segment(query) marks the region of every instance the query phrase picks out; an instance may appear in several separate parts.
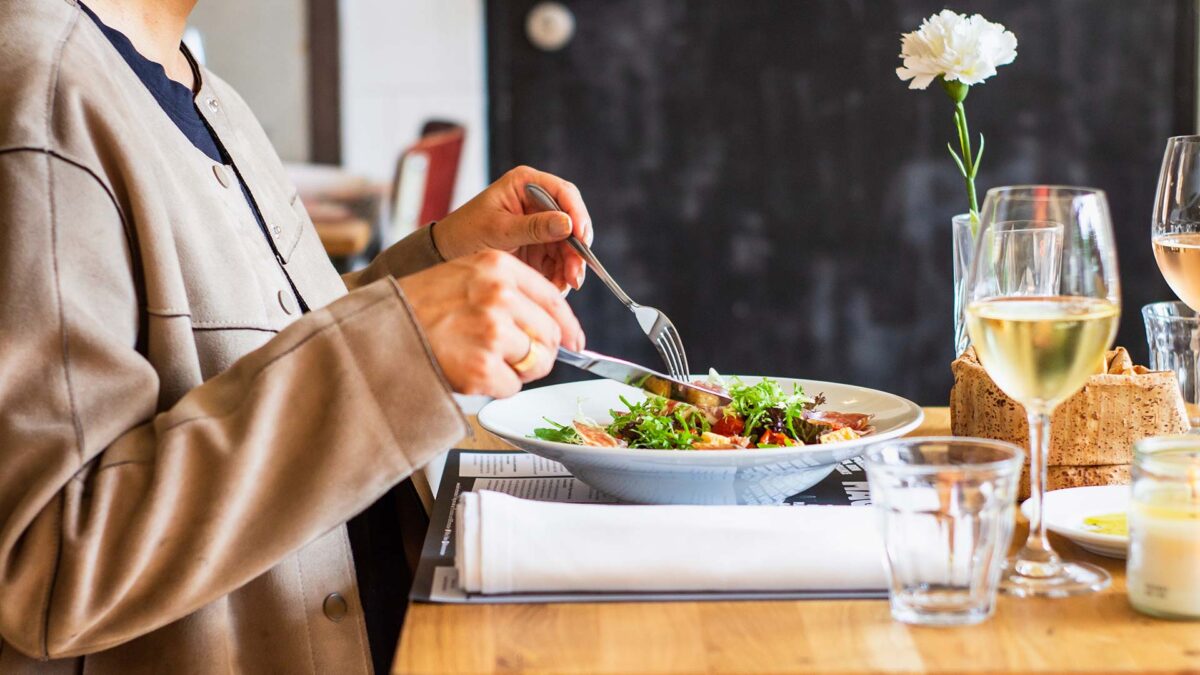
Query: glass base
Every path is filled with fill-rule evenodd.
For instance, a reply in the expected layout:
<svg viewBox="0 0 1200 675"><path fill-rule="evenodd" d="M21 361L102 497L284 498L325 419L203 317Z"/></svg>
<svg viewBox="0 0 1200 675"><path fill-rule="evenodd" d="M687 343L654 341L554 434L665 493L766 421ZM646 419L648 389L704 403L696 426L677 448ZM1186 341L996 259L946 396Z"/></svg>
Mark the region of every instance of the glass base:
<svg viewBox="0 0 1200 675"><path fill-rule="evenodd" d="M991 616L994 610L994 594L971 593L967 588L929 584L917 584L906 588L893 588L890 597L891 615L898 621L914 625L947 626L970 625L979 623Z"/></svg>
<svg viewBox="0 0 1200 675"><path fill-rule="evenodd" d="M1010 558L1005 563L1000 582L1000 591L1008 595L1019 597L1038 597L1059 598L1096 592L1106 589L1111 583L1111 577L1107 571L1100 567L1088 563L1060 562L1054 565L1049 574L1036 576L1025 575L1017 571L1017 558Z"/></svg>

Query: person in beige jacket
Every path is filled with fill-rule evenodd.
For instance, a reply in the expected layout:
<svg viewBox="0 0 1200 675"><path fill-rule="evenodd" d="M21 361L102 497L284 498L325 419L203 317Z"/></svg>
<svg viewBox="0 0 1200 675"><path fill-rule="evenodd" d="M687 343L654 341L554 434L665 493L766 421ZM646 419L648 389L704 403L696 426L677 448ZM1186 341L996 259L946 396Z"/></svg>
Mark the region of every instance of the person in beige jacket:
<svg viewBox="0 0 1200 675"><path fill-rule="evenodd" d="M372 672L372 663L345 522L469 431L450 392L508 395L549 370L556 346L582 347L583 333L560 292L582 282L583 263L560 241L570 232L590 239L589 217L577 190L563 180L524 167L512 171L446 219L401 241L360 272L337 276L268 139L242 99L226 84L193 61L179 42L194 0L86 0L91 16L74 0L0 0L0 673ZM190 95L221 152L218 162L192 144L101 29L107 25ZM529 181L549 189L567 212L540 213L522 197Z"/></svg>

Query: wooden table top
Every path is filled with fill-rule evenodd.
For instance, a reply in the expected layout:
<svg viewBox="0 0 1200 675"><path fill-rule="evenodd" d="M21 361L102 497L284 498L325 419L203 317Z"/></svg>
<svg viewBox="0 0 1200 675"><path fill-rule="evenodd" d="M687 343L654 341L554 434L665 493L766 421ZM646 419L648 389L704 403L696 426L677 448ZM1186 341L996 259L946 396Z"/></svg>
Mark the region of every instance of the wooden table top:
<svg viewBox="0 0 1200 675"><path fill-rule="evenodd" d="M1058 671L1200 672L1200 623L1158 621L1132 611L1125 596L1124 562L1094 556L1055 536L1054 544L1067 558L1098 563L1114 574L1110 590L1089 596L1056 600L1000 598L995 617L977 626L954 628L911 627L891 620L886 600L464 605L411 604L395 658L394 673L560 672L564 673L819 672L939 671L943 672ZM925 422L913 435L949 435L949 413L947 408L927 408ZM511 449L502 441L476 427L476 437L462 447L481 449ZM1024 529L1019 527L1013 542L1023 539Z"/></svg>

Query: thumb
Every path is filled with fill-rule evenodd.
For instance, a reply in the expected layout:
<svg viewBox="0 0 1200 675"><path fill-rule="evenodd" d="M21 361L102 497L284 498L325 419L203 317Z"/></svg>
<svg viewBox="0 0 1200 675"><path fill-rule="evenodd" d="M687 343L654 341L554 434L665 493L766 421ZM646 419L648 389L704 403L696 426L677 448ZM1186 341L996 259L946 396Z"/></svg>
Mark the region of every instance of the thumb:
<svg viewBox="0 0 1200 675"><path fill-rule="evenodd" d="M509 240L508 245L512 247L518 247L531 244L556 242L565 239L572 231L572 224L570 218L566 213L559 211L545 211L538 213L517 217L507 233Z"/></svg>

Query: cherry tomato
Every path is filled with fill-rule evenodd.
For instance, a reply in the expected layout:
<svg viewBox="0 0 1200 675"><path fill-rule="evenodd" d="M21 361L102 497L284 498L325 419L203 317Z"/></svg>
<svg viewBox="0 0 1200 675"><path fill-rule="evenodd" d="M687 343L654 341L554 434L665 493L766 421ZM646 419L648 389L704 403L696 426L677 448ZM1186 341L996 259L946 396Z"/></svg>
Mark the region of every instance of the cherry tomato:
<svg viewBox="0 0 1200 675"><path fill-rule="evenodd" d="M774 431L768 430L763 433L758 441L758 445L792 446L797 444L795 440L782 433Z"/></svg>
<svg viewBox="0 0 1200 675"><path fill-rule="evenodd" d="M744 429L744 421L739 415L721 415L712 426L712 432L718 434L731 437L741 435Z"/></svg>

